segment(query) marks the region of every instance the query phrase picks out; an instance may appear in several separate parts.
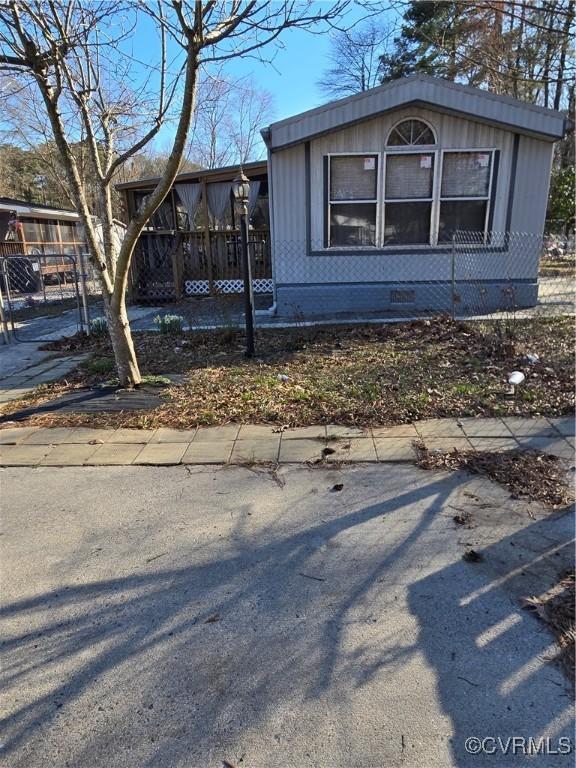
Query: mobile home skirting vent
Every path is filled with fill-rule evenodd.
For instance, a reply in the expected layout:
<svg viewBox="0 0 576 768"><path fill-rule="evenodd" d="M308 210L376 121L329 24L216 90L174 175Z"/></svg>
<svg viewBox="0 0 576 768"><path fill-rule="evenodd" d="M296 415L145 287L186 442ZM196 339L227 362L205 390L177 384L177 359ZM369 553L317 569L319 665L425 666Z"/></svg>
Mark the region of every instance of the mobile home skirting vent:
<svg viewBox="0 0 576 768"><path fill-rule="evenodd" d="M390 299L391 303L413 303L415 300L415 290L407 290L395 289L391 291Z"/></svg>

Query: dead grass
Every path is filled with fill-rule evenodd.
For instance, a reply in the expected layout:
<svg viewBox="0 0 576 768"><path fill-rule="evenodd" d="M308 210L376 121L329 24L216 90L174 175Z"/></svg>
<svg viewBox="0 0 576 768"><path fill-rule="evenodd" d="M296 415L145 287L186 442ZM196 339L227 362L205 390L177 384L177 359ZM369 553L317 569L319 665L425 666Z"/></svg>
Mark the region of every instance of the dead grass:
<svg viewBox="0 0 576 768"><path fill-rule="evenodd" d="M564 277L568 279L576 277L576 255L571 254L563 257L548 257L541 260L539 272L541 277Z"/></svg>
<svg viewBox="0 0 576 768"><path fill-rule="evenodd" d="M566 574L555 586L542 596L529 598L525 600L526 607L532 610L549 626L556 638L559 649L559 655L558 660L571 681L575 684L576 654L576 633L575 610L576 593L575 586L575 573L573 571Z"/></svg>
<svg viewBox="0 0 576 768"><path fill-rule="evenodd" d="M300 426L324 423L365 426L395 424L436 417L513 415L559 415L570 413L574 404L573 325L569 318L515 321L512 338L500 324L438 320L376 326L258 331L257 359L245 359L242 334L233 331L184 333L170 337L156 333L136 333L135 338L142 374L155 376L170 373L186 374L184 383L165 388L166 403L149 413L38 415L29 420L37 424L75 424L147 427L166 426L186 428L196 425L216 425L231 422ZM112 355L107 338L85 342L81 339L46 345L50 349L64 354L86 349L92 352L91 359L69 376L67 382L41 388L23 401L7 404L0 411L5 418L23 407L45 402L55 395L82 386L93 386L111 378L105 370ZM507 377L512 370L524 370L526 381L513 398L508 395ZM540 361L533 365L526 361L526 353L538 354Z"/></svg>
<svg viewBox="0 0 576 768"><path fill-rule="evenodd" d="M453 470L464 469L472 473L482 475L509 489L514 497L525 496L542 503L552 508L564 507L574 499L566 478L566 471L561 458L535 451L513 451L501 453L488 451L459 451L455 450L448 452L430 451L421 443L418 447L418 465L424 469L436 469Z"/></svg>

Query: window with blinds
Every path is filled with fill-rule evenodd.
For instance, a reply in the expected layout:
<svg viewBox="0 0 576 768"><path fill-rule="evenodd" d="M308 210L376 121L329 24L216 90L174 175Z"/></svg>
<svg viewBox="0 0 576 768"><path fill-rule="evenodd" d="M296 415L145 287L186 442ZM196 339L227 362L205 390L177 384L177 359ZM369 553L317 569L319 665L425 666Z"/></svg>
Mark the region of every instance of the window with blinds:
<svg viewBox="0 0 576 768"><path fill-rule="evenodd" d="M491 166L491 153L485 152L446 152L444 155L442 177L441 193L443 198L471 197L473 198L484 197L488 196Z"/></svg>
<svg viewBox="0 0 576 768"><path fill-rule="evenodd" d="M388 143L394 147L381 154L328 155L325 159L326 179L326 199L325 241L327 247L343 247L426 246L450 242L456 230L485 233L488 223L491 191L494 186L493 176L498 165L494 150L449 150L442 153L435 147L413 146L421 142L437 139L427 124L418 125L418 121L406 121L397 126L397 133L405 142L395 146L391 132ZM381 175L379 167L380 159L383 163Z"/></svg>
<svg viewBox="0 0 576 768"><path fill-rule="evenodd" d="M456 231L486 233L493 159L493 151L458 151L456 152L445 152L443 157L438 236L439 242L450 242Z"/></svg>
<svg viewBox="0 0 576 768"><path fill-rule="evenodd" d="M330 247L376 246L376 228L378 197L377 185L378 179L378 155L348 155L346 156L330 156L329 161L328 239Z"/></svg>
<svg viewBox="0 0 576 768"><path fill-rule="evenodd" d="M348 201L367 200L375 200L377 195L377 158L373 156L332 156L330 163L330 199L335 201L340 200Z"/></svg>
<svg viewBox="0 0 576 768"><path fill-rule="evenodd" d="M384 245L430 244L430 239L435 157L435 153L403 153L401 154L387 154L386 158L384 222Z"/></svg>

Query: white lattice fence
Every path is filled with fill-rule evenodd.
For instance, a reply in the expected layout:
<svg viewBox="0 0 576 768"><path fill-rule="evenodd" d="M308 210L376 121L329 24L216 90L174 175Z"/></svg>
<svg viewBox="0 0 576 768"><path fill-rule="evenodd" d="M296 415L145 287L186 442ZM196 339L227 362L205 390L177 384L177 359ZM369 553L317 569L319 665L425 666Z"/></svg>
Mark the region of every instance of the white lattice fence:
<svg viewBox="0 0 576 768"><path fill-rule="evenodd" d="M226 280L218 280L214 281L214 290L219 293L228 294L239 294L243 293L243 281L239 279L230 279ZM210 284L208 280L186 280L184 284L185 293L190 296L197 295L210 295ZM269 278L264 279L253 279L253 289L254 293L271 293L273 290L273 280Z"/></svg>

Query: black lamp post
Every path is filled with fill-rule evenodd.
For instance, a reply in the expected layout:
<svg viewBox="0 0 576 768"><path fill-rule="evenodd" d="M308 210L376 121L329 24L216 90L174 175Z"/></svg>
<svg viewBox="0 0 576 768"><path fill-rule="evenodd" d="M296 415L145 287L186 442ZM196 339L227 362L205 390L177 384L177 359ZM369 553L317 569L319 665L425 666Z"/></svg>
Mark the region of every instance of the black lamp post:
<svg viewBox="0 0 576 768"><path fill-rule="evenodd" d="M248 239L248 221L249 181L241 169L238 175L234 180L232 187L234 197L240 208L240 229L241 251L243 270L245 310L246 342L246 357L252 357L255 351L254 334L254 303Z"/></svg>

